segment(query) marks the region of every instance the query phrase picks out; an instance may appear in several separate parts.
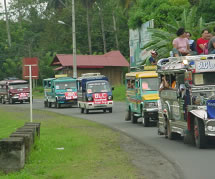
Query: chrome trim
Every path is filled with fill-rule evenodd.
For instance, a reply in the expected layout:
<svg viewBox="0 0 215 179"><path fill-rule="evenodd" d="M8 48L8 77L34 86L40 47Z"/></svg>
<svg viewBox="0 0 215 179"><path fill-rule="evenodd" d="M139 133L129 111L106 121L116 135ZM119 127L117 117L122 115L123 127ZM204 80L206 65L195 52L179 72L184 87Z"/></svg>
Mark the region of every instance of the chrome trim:
<svg viewBox="0 0 215 179"><path fill-rule="evenodd" d="M145 109L145 111L150 112L157 112L158 110L158 108L150 108L152 109L148 108L150 109Z"/></svg>

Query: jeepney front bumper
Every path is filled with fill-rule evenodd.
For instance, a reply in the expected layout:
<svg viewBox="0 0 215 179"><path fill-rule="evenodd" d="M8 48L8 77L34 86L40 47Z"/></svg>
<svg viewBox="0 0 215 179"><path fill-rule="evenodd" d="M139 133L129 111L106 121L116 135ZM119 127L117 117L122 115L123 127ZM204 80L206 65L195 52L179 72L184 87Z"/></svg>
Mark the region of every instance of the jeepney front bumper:
<svg viewBox="0 0 215 179"><path fill-rule="evenodd" d="M61 104L77 104L77 99L66 99L66 97L64 96L57 96L57 102Z"/></svg>
<svg viewBox="0 0 215 179"><path fill-rule="evenodd" d="M18 94L15 95L11 97L14 102L21 102L19 101L29 102L30 101L30 97L28 96L24 98L20 98Z"/></svg>
<svg viewBox="0 0 215 179"><path fill-rule="evenodd" d="M158 108L145 108L144 111L144 117L147 117L151 123L152 122L158 121Z"/></svg>
<svg viewBox="0 0 215 179"><path fill-rule="evenodd" d="M89 102L85 103L86 109L96 109L94 110L98 109L102 109L111 108L113 107L113 101L108 101L107 104L96 104L92 102Z"/></svg>

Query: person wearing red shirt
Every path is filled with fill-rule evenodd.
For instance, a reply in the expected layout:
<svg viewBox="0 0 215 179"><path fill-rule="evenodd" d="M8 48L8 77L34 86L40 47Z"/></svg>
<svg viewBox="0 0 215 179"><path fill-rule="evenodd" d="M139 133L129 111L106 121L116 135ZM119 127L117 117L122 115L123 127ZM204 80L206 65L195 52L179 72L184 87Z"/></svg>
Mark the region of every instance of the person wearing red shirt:
<svg viewBox="0 0 215 179"><path fill-rule="evenodd" d="M206 52L209 40L208 38L209 34L209 31L206 29L204 29L201 34L202 34L202 37L197 40L197 44L196 49L199 55L200 54L206 54Z"/></svg>

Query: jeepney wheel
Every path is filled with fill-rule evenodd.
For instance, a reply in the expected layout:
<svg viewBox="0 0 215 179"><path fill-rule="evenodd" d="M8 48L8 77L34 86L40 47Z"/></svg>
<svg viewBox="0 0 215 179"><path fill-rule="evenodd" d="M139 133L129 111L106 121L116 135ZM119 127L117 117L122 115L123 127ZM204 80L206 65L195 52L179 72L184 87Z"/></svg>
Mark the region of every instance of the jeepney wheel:
<svg viewBox="0 0 215 179"><path fill-rule="evenodd" d="M48 102L48 107L51 108L52 104L51 102Z"/></svg>
<svg viewBox="0 0 215 179"><path fill-rule="evenodd" d="M60 108L61 106L61 104L57 102L56 103L56 108Z"/></svg>
<svg viewBox="0 0 215 179"><path fill-rule="evenodd" d="M48 102L46 101L44 101L44 107L48 107Z"/></svg>
<svg viewBox="0 0 215 179"><path fill-rule="evenodd" d="M137 117L133 114L135 113L131 112L131 119L132 123L137 123Z"/></svg>
<svg viewBox="0 0 215 179"><path fill-rule="evenodd" d="M83 112L84 114L84 108L80 108L82 114Z"/></svg>
<svg viewBox="0 0 215 179"><path fill-rule="evenodd" d="M9 98L9 104L14 104L14 102L12 98Z"/></svg>
<svg viewBox="0 0 215 179"><path fill-rule="evenodd" d="M148 127L149 125L149 119L146 114L144 114L143 110L142 113L142 122L144 127Z"/></svg>
<svg viewBox="0 0 215 179"><path fill-rule="evenodd" d="M86 114L89 114L89 109L86 109Z"/></svg>
<svg viewBox="0 0 215 179"><path fill-rule="evenodd" d="M2 104L5 104L6 103L3 97L1 98Z"/></svg>
<svg viewBox="0 0 215 179"><path fill-rule="evenodd" d="M109 108L109 113L112 113L112 108Z"/></svg>
<svg viewBox="0 0 215 179"><path fill-rule="evenodd" d="M20 104L23 104L23 101L20 101Z"/></svg>
<svg viewBox="0 0 215 179"><path fill-rule="evenodd" d="M174 140L176 136L176 133L172 132L171 130L171 126L169 121L167 121L167 138L171 140Z"/></svg>
<svg viewBox="0 0 215 179"><path fill-rule="evenodd" d="M103 109L103 112L106 113L106 109Z"/></svg>
<svg viewBox="0 0 215 179"><path fill-rule="evenodd" d="M199 119L196 117L194 121L194 133L195 143L196 147L202 149L200 148L205 148L206 146L206 139L204 126L204 122L200 119Z"/></svg>
<svg viewBox="0 0 215 179"><path fill-rule="evenodd" d="M127 121L131 120L131 111L129 107L129 111L128 109L127 113L125 117L125 121Z"/></svg>

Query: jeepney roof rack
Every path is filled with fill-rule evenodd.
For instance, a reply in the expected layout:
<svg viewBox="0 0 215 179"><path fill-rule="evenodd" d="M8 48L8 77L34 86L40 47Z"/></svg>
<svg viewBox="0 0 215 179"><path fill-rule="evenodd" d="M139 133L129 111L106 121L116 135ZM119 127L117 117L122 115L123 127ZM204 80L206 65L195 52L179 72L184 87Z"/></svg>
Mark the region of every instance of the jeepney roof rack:
<svg viewBox="0 0 215 179"><path fill-rule="evenodd" d="M161 59L159 60L157 64L158 68L158 71L163 70L171 69L172 70L182 70L187 68L189 63L189 62L199 60L215 59L215 54L211 54L209 55L202 55L188 56L172 57Z"/></svg>
<svg viewBox="0 0 215 179"><path fill-rule="evenodd" d="M80 76L85 77L97 76L101 76L101 74L99 73L85 73Z"/></svg>

